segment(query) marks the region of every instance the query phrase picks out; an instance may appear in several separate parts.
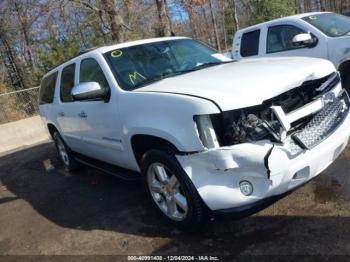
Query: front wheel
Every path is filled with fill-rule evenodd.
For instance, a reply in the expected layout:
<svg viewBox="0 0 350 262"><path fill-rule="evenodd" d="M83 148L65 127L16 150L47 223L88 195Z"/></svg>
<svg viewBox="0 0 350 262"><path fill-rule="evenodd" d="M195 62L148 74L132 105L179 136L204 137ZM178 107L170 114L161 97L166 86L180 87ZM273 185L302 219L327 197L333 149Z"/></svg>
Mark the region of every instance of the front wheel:
<svg viewBox="0 0 350 262"><path fill-rule="evenodd" d="M342 86L348 93L349 95L350 93L350 75L349 77L350 72L347 73L349 74L343 74L342 77Z"/></svg>
<svg viewBox="0 0 350 262"><path fill-rule="evenodd" d="M187 175L176 159L175 156L168 152L159 150L151 150L144 155L141 162L141 170L144 177L147 192L154 206L158 209L165 219L174 225L184 228L196 228L205 221L205 207L196 189Z"/></svg>

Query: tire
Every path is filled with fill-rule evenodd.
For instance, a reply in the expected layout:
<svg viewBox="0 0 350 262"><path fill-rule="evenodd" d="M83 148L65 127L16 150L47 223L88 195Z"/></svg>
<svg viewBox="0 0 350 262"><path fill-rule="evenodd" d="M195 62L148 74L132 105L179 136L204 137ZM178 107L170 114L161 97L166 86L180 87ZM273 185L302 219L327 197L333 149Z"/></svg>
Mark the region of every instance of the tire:
<svg viewBox="0 0 350 262"><path fill-rule="evenodd" d="M188 229L197 230L206 220L206 207L203 202L192 182L176 159L173 153L169 150L151 150L144 154L141 160L141 170L145 184L147 193L153 204L160 213L169 223L182 229Z"/></svg>
<svg viewBox="0 0 350 262"><path fill-rule="evenodd" d="M344 62L338 69L340 73L341 78L342 86L348 93L350 96L350 62L346 62L346 65Z"/></svg>
<svg viewBox="0 0 350 262"><path fill-rule="evenodd" d="M350 71L348 74L344 74L342 76L342 86L348 93L350 96L350 76L348 75L349 73L350 75Z"/></svg>
<svg viewBox="0 0 350 262"><path fill-rule="evenodd" d="M75 159L72 152L66 144L59 133L56 130L53 135L53 139L55 144L58 155L58 157L63 164L64 166L69 172L77 170L79 168L79 164Z"/></svg>

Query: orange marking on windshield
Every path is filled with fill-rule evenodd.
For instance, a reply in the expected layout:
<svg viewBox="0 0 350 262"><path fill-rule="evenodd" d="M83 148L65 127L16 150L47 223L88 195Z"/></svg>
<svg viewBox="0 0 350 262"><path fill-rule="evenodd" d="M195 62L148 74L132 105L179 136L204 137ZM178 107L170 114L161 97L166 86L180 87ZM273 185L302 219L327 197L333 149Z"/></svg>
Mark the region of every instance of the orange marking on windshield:
<svg viewBox="0 0 350 262"><path fill-rule="evenodd" d="M133 71L135 72L129 74L129 79L132 84L135 85L135 79L136 81L138 77L143 78L141 79L145 79L147 78L143 76L143 75L136 71Z"/></svg>
<svg viewBox="0 0 350 262"><path fill-rule="evenodd" d="M112 52L111 51L111 55L113 58L117 58L122 56L123 52L120 50L116 50Z"/></svg>

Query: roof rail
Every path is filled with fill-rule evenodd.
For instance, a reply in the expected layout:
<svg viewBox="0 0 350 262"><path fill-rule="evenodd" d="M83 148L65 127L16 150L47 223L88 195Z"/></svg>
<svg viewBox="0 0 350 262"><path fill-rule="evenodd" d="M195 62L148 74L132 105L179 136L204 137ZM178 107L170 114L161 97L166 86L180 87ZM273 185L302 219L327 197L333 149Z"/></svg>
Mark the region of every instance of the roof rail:
<svg viewBox="0 0 350 262"><path fill-rule="evenodd" d="M99 47L91 47L93 48L88 48L79 52L77 55L71 57L57 65L56 65L48 70L49 73L51 71L63 64L70 60L75 59L73 58L79 57L79 56L94 50L98 48Z"/></svg>
<svg viewBox="0 0 350 262"><path fill-rule="evenodd" d="M86 53L94 50L98 48L99 47L91 47L93 48L88 48L83 50L78 53L78 56Z"/></svg>

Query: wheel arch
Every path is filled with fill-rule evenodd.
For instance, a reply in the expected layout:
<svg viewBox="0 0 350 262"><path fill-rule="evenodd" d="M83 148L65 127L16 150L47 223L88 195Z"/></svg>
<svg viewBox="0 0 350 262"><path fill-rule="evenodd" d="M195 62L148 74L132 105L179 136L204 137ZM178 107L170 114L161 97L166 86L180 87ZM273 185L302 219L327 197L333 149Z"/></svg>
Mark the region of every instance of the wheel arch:
<svg viewBox="0 0 350 262"><path fill-rule="evenodd" d="M47 126L47 128L51 137L53 138L54 133L55 131L59 132L55 125L52 123L48 123Z"/></svg>
<svg viewBox="0 0 350 262"><path fill-rule="evenodd" d="M342 85L349 93L350 89L350 59L344 61L339 65L338 70L341 76L342 81Z"/></svg>
<svg viewBox="0 0 350 262"><path fill-rule="evenodd" d="M341 62L341 63L338 67L338 71L340 71L340 72L345 69L349 67L350 67L350 59L348 59L346 60Z"/></svg>
<svg viewBox="0 0 350 262"><path fill-rule="evenodd" d="M135 134L130 138L131 146L132 150L136 161L139 166L143 155L148 151L152 149L158 149L169 150L173 153L178 153L182 152L174 144L167 139L165 139L161 137L148 134Z"/></svg>

